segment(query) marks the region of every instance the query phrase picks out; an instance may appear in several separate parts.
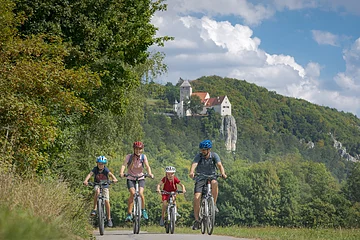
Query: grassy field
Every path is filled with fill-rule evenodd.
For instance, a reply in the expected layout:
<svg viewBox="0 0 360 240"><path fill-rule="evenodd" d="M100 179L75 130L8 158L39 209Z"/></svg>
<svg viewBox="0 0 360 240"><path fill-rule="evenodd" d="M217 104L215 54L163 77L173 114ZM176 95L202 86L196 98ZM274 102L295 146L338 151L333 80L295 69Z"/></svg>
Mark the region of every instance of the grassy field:
<svg viewBox="0 0 360 240"><path fill-rule="evenodd" d="M214 229L214 235L222 235L231 236L239 238L246 238L260 240L360 240L360 229L317 229L295 228L284 228L268 227L258 228L230 227L226 228L218 227ZM141 231L146 231L150 232L163 233L165 234L165 229L157 226L142 226ZM176 227L175 233L182 233L201 234L200 231L194 231L189 228Z"/></svg>

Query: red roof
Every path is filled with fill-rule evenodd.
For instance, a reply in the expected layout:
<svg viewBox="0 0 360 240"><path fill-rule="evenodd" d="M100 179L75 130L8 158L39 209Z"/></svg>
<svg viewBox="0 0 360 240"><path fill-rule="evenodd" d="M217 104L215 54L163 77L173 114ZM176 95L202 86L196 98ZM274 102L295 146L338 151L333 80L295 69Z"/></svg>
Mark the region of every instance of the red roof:
<svg viewBox="0 0 360 240"><path fill-rule="evenodd" d="M195 95L199 97L202 103L207 102L205 101L206 95L209 93L205 92L195 92L191 94L194 95Z"/></svg>
<svg viewBox="0 0 360 240"><path fill-rule="evenodd" d="M222 97L210 98L208 99L206 103L206 107L212 107L210 106L220 105L223 101L225 97L226 96L220 96Z"/></svg>

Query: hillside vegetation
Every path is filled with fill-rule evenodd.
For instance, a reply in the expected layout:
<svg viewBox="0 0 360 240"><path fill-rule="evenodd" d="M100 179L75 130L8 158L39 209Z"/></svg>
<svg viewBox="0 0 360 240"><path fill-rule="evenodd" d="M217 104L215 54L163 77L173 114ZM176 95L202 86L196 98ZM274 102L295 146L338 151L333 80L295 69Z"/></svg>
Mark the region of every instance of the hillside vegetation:
<svg viewBox="0 0 360 240"><path fill-rule="evenodd" d="M16 222L21 222L29 228L21 237L35 239L51 239L35 234L39 227L46 225L55 238L89 238L92 222L89 218L93 192L82 185L84 178L95 165L96 156L105 155L109 160L108 167L117 176L125 155L132 152L132 142L142 140L156 179L147 179L145 192L150 224L158 224L161 210L160 197L155 192L155 186L164 175L164 166L173 165L177 168L177 175L189 191L178 198L180 217L179 225L188 226L192 224L192 198L193 182L188 176L189 167L202 139L211 139L214 144L213 151L219 153L229 178L220 182L218 225L313 227L360 227L360 163L344 160L333 146L332 136L346 147L347 152L354 156L360 153L359 119L352 114L312 104L303 100L285 97L245 81L214 76L200 78L191 82L195 91L207 91L212 96L227 95L232 104L232 111L237 123L238 137L236 152L227 152L220 131L221 117L212 110L207 116L179 118L171 115L172 105L179 97L179 84L160 85L150 81L166 71L162 53L149 53L148 48L153 44L163 45L170 37L156 37L156 29L151 23L151 18L156 11L167 10L162 1L141 0L127 1L76 1L57 3L46 1L0 0L0 120L0 171L3 194L1 198L0 219L2 234L12 234ZM128 193L125 180L121 179L119 183L111 186L112 217L115 226L127 226L124 222ZM311 141L315 147L308 147Z"/></svg>

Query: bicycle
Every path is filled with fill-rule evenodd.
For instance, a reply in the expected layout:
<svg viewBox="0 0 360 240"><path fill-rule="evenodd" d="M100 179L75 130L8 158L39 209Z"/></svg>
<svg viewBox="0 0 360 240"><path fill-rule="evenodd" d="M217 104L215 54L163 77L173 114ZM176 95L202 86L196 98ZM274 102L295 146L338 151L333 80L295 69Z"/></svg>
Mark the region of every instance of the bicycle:
<svg viewBox="0 0 360 240"><path fill-rule="evenodd" d="M103 180L99 182L88 182L88 185L91 186L99 186L100 192L97 199L97 214L99 225L99 229L100 235L103 235L104 233L104 226L106 217L105 200L103 194L103 190L104 186L109 185L112 183L113 183L113 181L107 180Z"/></svg>
<svg viewBox="0 0 360 240"><path fill-rule="evenodd" d="M164 191L165 190L161 191L162 194L166 194L170 195L169 199L166 201L168 202L167 209L167 220L165 224L166 233L169 233L169 231L172 235L174 232L177 215L177 209L176 204L174 200L174 197L179 193L183 193L183 191L178 190L170 192Z"/></svg>
<svg viewBox="0 0 360 240"><path fill-rule="evenodd" d="M135 186L134 203L132 211L133 219L133 233L135 234L139 234L140 230L140 222L142 214L141 209L142 202L141 197L139 191L139 179L143 177L146 177L144 178L151 176L146 173L140 176L136 176L126 173L128 174L124 174L124 177L130 176L134 178L135 178Z"/></svg>
<svg viewBox="0 0 360 240"><path fill-rule="evenodd" d="M201 224L201 233L204 234L206 230L208 234L208 235L212 235L215 222L215 204L214 199L211 192L211 183L212 179L218 179L216 178L223 176L220 174L214 174L210 175L200 174L196 174L196 176L206 177L206 183L207 181L206 188L206 193L202 192L200 208L199 215L199 220Z"/></svg>

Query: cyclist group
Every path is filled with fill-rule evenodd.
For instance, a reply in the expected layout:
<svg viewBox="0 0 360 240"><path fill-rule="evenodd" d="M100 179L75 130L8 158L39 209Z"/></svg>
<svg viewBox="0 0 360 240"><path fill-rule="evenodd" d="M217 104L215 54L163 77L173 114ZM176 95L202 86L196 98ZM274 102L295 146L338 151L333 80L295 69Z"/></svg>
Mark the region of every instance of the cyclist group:
<svg viewBox="0 0 360 240"><path fill-rule="evenodd" d="M191 165L189 174L190 178L195 179L194 195L193 204L195 220L192 229L195 230L200 228L199 213L201 196L203 189L207 182L207 180L197 174L215 175L218 168L223 179L227 177L219 156L216 152L211 152L212 144L211 140L204 140L199 145L200 152L195 156ZM135 191L135 179L131 176L142 176L145 167L150 178L154 178L146 155L142 153L145 145L141 142L134 142L133 145L134 152L126 156L120 170L120 177L124 177L124 172L127 168L127 187L129 191L127 214L125 221L132 221L132 214L133 202ZM107 160L105 156L99 156L96 160L97 166L94 167L86 177L83 184L87 185L90 178L94 175L94 181L97 182L111 178L113 182L118 182L117 178L110 171L106 166ZM178 183L182 187L182 191L186 192L185 187L175 175L176 169L171 166L165 167L166 175L161 180L157 186L157 191L161 194L160 186L167 192L176 191ZM145 200L144 196L145 178L139 178L139 191L141 199L142 216L147 220L148 214L145 208ZM109 193L108 186L104 186L104 191L107 222L108 228L113 226L110 212ZM218 183L215 177L211 180L212 193L215 204L215 211L218 212L216 204L218 193ZM160 225L164 226L164 217L167 205L167 201L170 196L167 194L162 194L162 216L160 220ZM94 205L90 215L96 215L96 206L99 189L94 187Z"/></svg>

